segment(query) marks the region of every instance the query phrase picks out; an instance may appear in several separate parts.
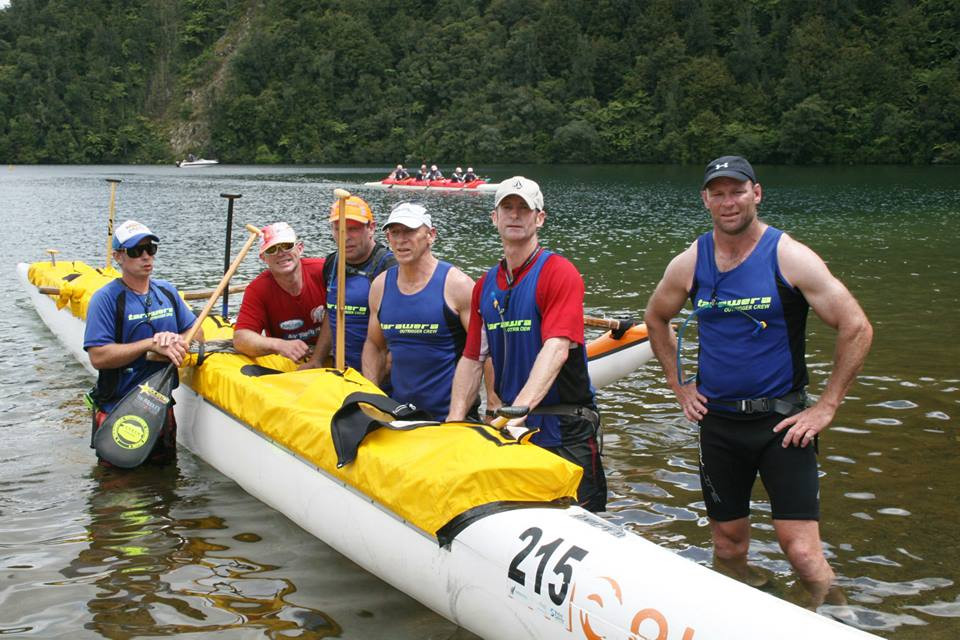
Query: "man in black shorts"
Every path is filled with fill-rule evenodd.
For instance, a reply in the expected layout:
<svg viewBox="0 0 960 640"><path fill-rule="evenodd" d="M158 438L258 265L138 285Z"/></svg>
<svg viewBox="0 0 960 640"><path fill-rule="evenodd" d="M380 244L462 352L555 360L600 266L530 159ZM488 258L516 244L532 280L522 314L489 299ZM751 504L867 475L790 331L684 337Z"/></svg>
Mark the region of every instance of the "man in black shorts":
<svg viewBox="0 0 960 640"><path fill-rule="evenodd" d="M835 576L823 554L819 530L819 489L816 455L817 435L829 425L862 365L872 341L872 327L856 300L814 251L756 217L763 192L748 161L738 156L723 156L707 165L701 189L701 199L713 218L713 228L670 262L646 309L645 319L654 351L687 418L699 422L701 483L713 536L715 565L744 580L752 576L747 561L750 537L749 510L751 490L758 472L770 497L774 527L781 547L816 604L821 603ZM805 327L808 308L837 332L833 371L818 402L806 407ZM686 380L677 366L678 347L668 324L690 298L699 330L698 375Z"/></svg>

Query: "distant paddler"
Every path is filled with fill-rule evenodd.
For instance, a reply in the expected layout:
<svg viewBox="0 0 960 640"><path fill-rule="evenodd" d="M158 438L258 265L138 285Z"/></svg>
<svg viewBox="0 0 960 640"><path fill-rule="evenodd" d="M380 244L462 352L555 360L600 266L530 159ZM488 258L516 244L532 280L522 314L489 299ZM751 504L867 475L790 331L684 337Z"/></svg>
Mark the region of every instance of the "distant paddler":
<svg viewBox="0 0 960 640"><path fill-rule="evenodd" d="M83 347L88 352L91 363L99 372L97 385L89 395L94 408L94 432L119 400L149 377L165 368L170 363L148 361L145 354L152 352L165 357L177 366L181 364L187 352L185 337L197 318L169 282L152 278L155 256L158 250L159 237L140 222L129 220L116 227L112 239L113 257L122 275L98 290L91 298L88 308ZM150 457L152 461L166 463L174 460L176 451L176 422L171 406L168 418ZM203 339L199 331L195 338Z"/></svg>
<svg viewBox="0 0 960 640"><path fill-rule="evenodd" d="M279 354L295 362L303 361L316 343L326 306L326 291L323 279L324 259L303 257L304 245L290 225L285 222L277 222L263 227L259 247L259 255L267 267L246 288L235 325L234 344L236 350L252 357L271 354Z"/></svg>
<svg viewBox="0 0 960 640"><path fill-rule="evenodd" d="M492 219L502 240L504 257L479 280L473 290L467 342L454 376L449 421L463 420L479 388L483 360L492 357L496 391L505 404L532 409L529 415L512 419L508 427L525 426L538 429L531 441L584 468L578 495L580 505L595 512L606 509L606 481L601 462L598 441L599 418L589 377L584 337L584 282L572 262L539 246L538 233L546 218L543 196L537 182L518 176L503 181L497 189Z"/></svg>

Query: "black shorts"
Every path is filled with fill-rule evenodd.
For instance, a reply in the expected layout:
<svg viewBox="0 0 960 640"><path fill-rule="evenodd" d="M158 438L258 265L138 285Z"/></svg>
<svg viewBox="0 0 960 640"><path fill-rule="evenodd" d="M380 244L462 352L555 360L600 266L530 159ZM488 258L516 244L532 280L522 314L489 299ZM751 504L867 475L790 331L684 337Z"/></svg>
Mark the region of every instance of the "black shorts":
<svg viewBox="0 0 960 640"><path fill-rule="evenodd" d="M597 439L598 428L591 421L581 417L561 416L561 428L564 434L563 442L560 446L544 448L583 468L583 476L579 486L577 499L580 506L592 512L598 512L606 510L607 492L606 480ZM578 439L569 438L568 434L582 434Z"/></svg>
<svg viewBox="0 0 960 640"><path fill-rule="evenodd" d="M729 521L749 516L750 510L750 499L752 488L758 473L769 496L773 518L787 520L819 520L819 482L817 462L816 442L804 448L793 446L785 448L780 445L787 430L775 433L771 429L785 417L779 414L765 414L758 417L753 416L722 414L710 412L700 422L700 472L701 486L709 517L718 521Z"/></svg>

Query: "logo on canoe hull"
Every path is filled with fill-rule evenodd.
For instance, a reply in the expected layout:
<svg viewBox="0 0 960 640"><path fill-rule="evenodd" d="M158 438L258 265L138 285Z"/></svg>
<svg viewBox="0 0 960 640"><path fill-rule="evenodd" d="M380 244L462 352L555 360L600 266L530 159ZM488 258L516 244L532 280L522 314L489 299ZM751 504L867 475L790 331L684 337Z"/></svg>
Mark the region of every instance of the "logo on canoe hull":
<svg viewBox="0 0 960 640"><path fill-rule="evenodd" d="M114 442L121 448L130 450L137 449L144 445L149 437L150 429L145 420L139 416L135 415L124 415L114 422L112 429L112 434Z"/></svg>

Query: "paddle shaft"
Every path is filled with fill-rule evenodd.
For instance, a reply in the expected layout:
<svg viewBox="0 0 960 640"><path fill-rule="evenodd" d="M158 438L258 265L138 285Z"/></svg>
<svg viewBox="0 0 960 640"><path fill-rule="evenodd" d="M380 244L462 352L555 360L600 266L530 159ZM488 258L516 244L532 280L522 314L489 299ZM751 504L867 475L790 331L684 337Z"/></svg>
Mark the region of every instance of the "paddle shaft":
<svg viewBox="0 0 960 640"><path fill-rule="evenodd" d="M335 189L334 194L338 201L337 266L337 290L336 311L337 315L335 343L335 367L341 371L345 371L345 321L346 261L345 257L346 231L346 200L350 197L350 193L342 189Z"/></svg>
<svg viewBox="0 0 960 640"><path fill-rule="evenodd" d="M240 194L233 194L221 193L220 197L228 199L228 204L226 228L225 241L224 268L224 274L229 269L230 261L231 239L231 235L233 216L234 200L243 196ZM229 288L224 292L222 304L222 318L228 318L228 296L232 288Z"/></svg>
<svg viewBox="0 0 960 640"><path fill-rule="evenodd" d="M252 225L248 224L244 227L249 231L250 235L238 254L229 267L218 285L208 300L197 319L184 338L184 343L189 345L204 320L207 316L219 297L225 290L229 282L247 253L261 233L260 229Z"/></svg>
<svg viewBox="0 0 960 640"><path fill-rule="evenodd" d="M108 222L107 229L106 248L105 269L111 268L112 250L113 252L112 243L114 230L113 228L115 212L115 200L117 185L122 181L119 179L107 178L106 181L110 183L110 192Z"/></svg>

